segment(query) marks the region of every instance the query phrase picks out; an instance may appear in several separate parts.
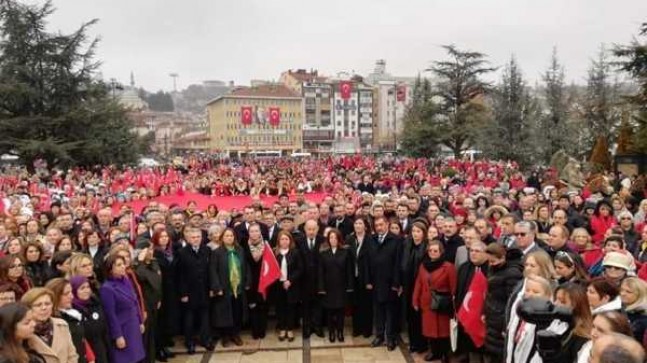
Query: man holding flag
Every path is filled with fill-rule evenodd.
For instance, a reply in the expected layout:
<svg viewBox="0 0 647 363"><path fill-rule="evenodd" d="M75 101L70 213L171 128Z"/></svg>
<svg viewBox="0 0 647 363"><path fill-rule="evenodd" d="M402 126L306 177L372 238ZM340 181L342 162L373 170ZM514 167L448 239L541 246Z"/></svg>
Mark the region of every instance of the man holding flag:
<svg viewBox="0 0 647 363"><path fill-rule="evenodd" d="M470 363L479 362L483 362L482 348L485 336L485 324L481 317L487 289L487 264L488 258L485 252L486 246L483 242L476 241L471 244L469 250L469 260L460 266L457 273L457 286L455 300L455 306L457 307L458 331L457 347L455 353L460 356L468 358Z"/></svg>

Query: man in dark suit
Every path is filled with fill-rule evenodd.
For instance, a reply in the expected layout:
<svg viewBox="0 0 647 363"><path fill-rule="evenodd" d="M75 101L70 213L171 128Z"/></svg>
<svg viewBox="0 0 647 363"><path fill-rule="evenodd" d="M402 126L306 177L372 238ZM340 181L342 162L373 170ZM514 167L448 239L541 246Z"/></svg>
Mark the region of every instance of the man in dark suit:
<svg viewBox="0 0 647 363"><path fill-rule="evenodd" d="M346 216L346 209L344 204L337 204L334 208L334 218L330 220L328 226L330 227L337 228L341 233L343 238L346 239L353 231L353 223L351 219Z"/></svg>
<svg viewBox="0 0 647 363"><path fill-rule="evenodd" d="M269 238L268 229L266 225L256 220L256 212L253 206L248 206L244 208L244 221L235 227L234 230L236 234L237 239L241 246L246 247L249 236L248 230L250 225L254 223L258 223L260 227L263 238L266 242Z"/></svg>
<svg viewBox="0 0 647 363"><path fill-rule="evenodd" d="M399 223L400 223L403 235L409 235L411 230L411 222L409 205L406 203L400 203L398 206L396 211Z"/></svg>
<svg viewBox="0 0 647 363"><path fill-rule="evenodd" d="M172 242L172 246L175 253L182 247L184 247L184 242L182 233L185 223L185 215L183 211L179 210L174 210L171 215L170 220L170 225L166 227L170 238Z"/></svg>
<svg viewBox="0 0 647 363"><path fill-rule="evenodd" d="M446 218L444 224L444 234L442 240L445 250L444 257L445 255L445 260L451 263L455 263L456 253L458 248L465 245L463 238L458 234L458 227L456 221L452 218Z"/></svg>
<svg viewBox="0 0 647 363"><path fill-rule="evenodd" d="M205 245L209 242L209 238L208 233L203 227L204 216L200 213L194 213L189 217L189 221L188 225L193 228L200 230L201 234L201 243Z"/></svg>
<svg viewBox="0 0 647 363"><path fill-rule="evenodd" d="M372 343L373 347L381 346L386 341L388 350L391 351L395 349L398 340L397 331L398 324L396 321L399 301L402 290L400 265L403 244L400 238L390 233L388 229L388 223L385 217L375 218L374 227L376 233L373 237L373 246L370 250L369 257L370 269L368 289L373 290L373 296L375 316L375 338Z"/></svg>
<svg viewBox="0 0 647 363"><path fill-rule="evenodd" d="M318 284L319 252L320 247L324 240L323 236L318 234L318 225L316 220L309 220L304 223L305 234L297 242L297 246L302 257L303 265L303 275L301 279L302 285L302 302L303 324L303 334L304 338L308 338L314 331L318 337L323 337L322 322L322 310L317 288Z"/></svg>
<svg viewBox="0 0 647 363"><path fill-rule="evenodd" d="M276 245L277 241L278 233L281 229L277 222L275 214L272 210L266 210L263 214L263 218L265 223L268 228L268 242L273 249Z"/></svg>
<svg viewBox="0 0 647 363"><path fill-rule="evenodd" d="M199 229L187 227L184 232L187 245L180 249L178 254L179 294L183 309L185 342L189 354L195 354L195 343L193 342L194 328L197 319L199 323L199 331L200 343L208 350L213 350L214 346L210 339L209 328L209 283L208 279L210 250L206 245L201 244L201 233Z"/></svg>

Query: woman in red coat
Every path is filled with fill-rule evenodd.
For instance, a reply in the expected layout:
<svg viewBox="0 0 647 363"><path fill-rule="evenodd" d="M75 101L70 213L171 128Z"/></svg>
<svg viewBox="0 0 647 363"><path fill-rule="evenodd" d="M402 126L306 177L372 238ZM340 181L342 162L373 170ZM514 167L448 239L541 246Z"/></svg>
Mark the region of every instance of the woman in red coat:
<svg viewBox="0 0 647 363"><path fill-rule="evenodd" d="M606 231L616 225L616 220L612 212L613 208L609 202L605 200L600 200L597 205L593 215L590 220L590 228L592 232L592 242L599 247L604 240Z"/></svg>
<svg viewBox="0 0 647 363"><path fill-rule="evenodd" d="M433 240L428 243L427 253L422 262L416 279L412 302L413 309L421 311L423 336L430 339L430 346L431 350L425 357L426 361L439 360L446 361L450 346L449 342L450 332L449 324L452 313L432 310L432 291L439 295L447 296L452 305L456 287L456 271L453 264L445 261L443 256L444 250L442 243L437 240Z"/></svg>

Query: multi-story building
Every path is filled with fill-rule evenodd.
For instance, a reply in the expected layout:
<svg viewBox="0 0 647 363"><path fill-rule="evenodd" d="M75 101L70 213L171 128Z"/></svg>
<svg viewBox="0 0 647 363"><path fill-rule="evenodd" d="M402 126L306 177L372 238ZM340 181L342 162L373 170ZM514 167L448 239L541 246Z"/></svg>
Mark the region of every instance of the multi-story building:
<svg viewBox="0 0 647 363"><path fill-rule="evenodd" d="M406 109L410 102L412 95L412 87L408 84L395 81L379 81L375 86L376 101L374 104L375 114L374 145L375 149L381 151L390 150L395 150L399 142L398 138L403 129L403 119Z"/></svg>
<svg viewBox="0 0 647 363"><path fill-rule="evenodd" d="M393 76L386 72L386 60L377 60L375 70L365 78L365 82L373 86L375 91L374 110L374 126L373 145L375 150L380 151L387 151L396 150L399 143L398 136L402 132L404 124L403 119L407 106L411 103L413 92L413 87L416 77L401 77Z"/></svg>
<svg viewBox="0 0 647 363"><path fill-rule="evenodd" d="M328 80L325 77L319 76L317 71L315 70L309 72L303 69L300 69L295 71L289 70L281 74L280 82L289 88L302 95L304 101L303 106L304 123L303 124L303 142L304 150L313 154L320 153L327 153L333 151L333 143L335 138L334 127L331 114L333 89L331 84L325 82Z"/></svg>
<svg viewBox="0 0 647 363"><path fill-rule="evenodd" d="M301 95L281 84L264 84L256 87L243 87L237 88L225 95L219 96L207 104L209 144L211 152L216 152L240 155L269 153L274 154L287 154L303 150L302 130L303 124L303 108Z"/></svg>
<svg viewBox="0 0 647 363"><path fill-rule="evenodd" d="M333 100L333 118L335 137L333 147L335 152L342 153L347 153L367 151L372 150L373 134L373 88L360 82L339 80L332 83L334 93ZM340 88L343 83L350 84L350 91L348 95L344 95Z"/></svg>

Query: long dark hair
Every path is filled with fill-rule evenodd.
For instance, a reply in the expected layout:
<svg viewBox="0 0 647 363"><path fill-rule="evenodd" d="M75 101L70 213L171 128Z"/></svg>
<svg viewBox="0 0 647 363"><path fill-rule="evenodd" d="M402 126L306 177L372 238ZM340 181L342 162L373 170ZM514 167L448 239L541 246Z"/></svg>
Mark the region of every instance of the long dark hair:
<svg viewBox="0 0 647 363"><path fill-rule="evenodd" d="M3 357L4 358L11 362L28 362L29 357L21 342L16 339L16 326L26 315L30 309L25 304L19 303L11 303L0 308L0 352Z"/></svg>

